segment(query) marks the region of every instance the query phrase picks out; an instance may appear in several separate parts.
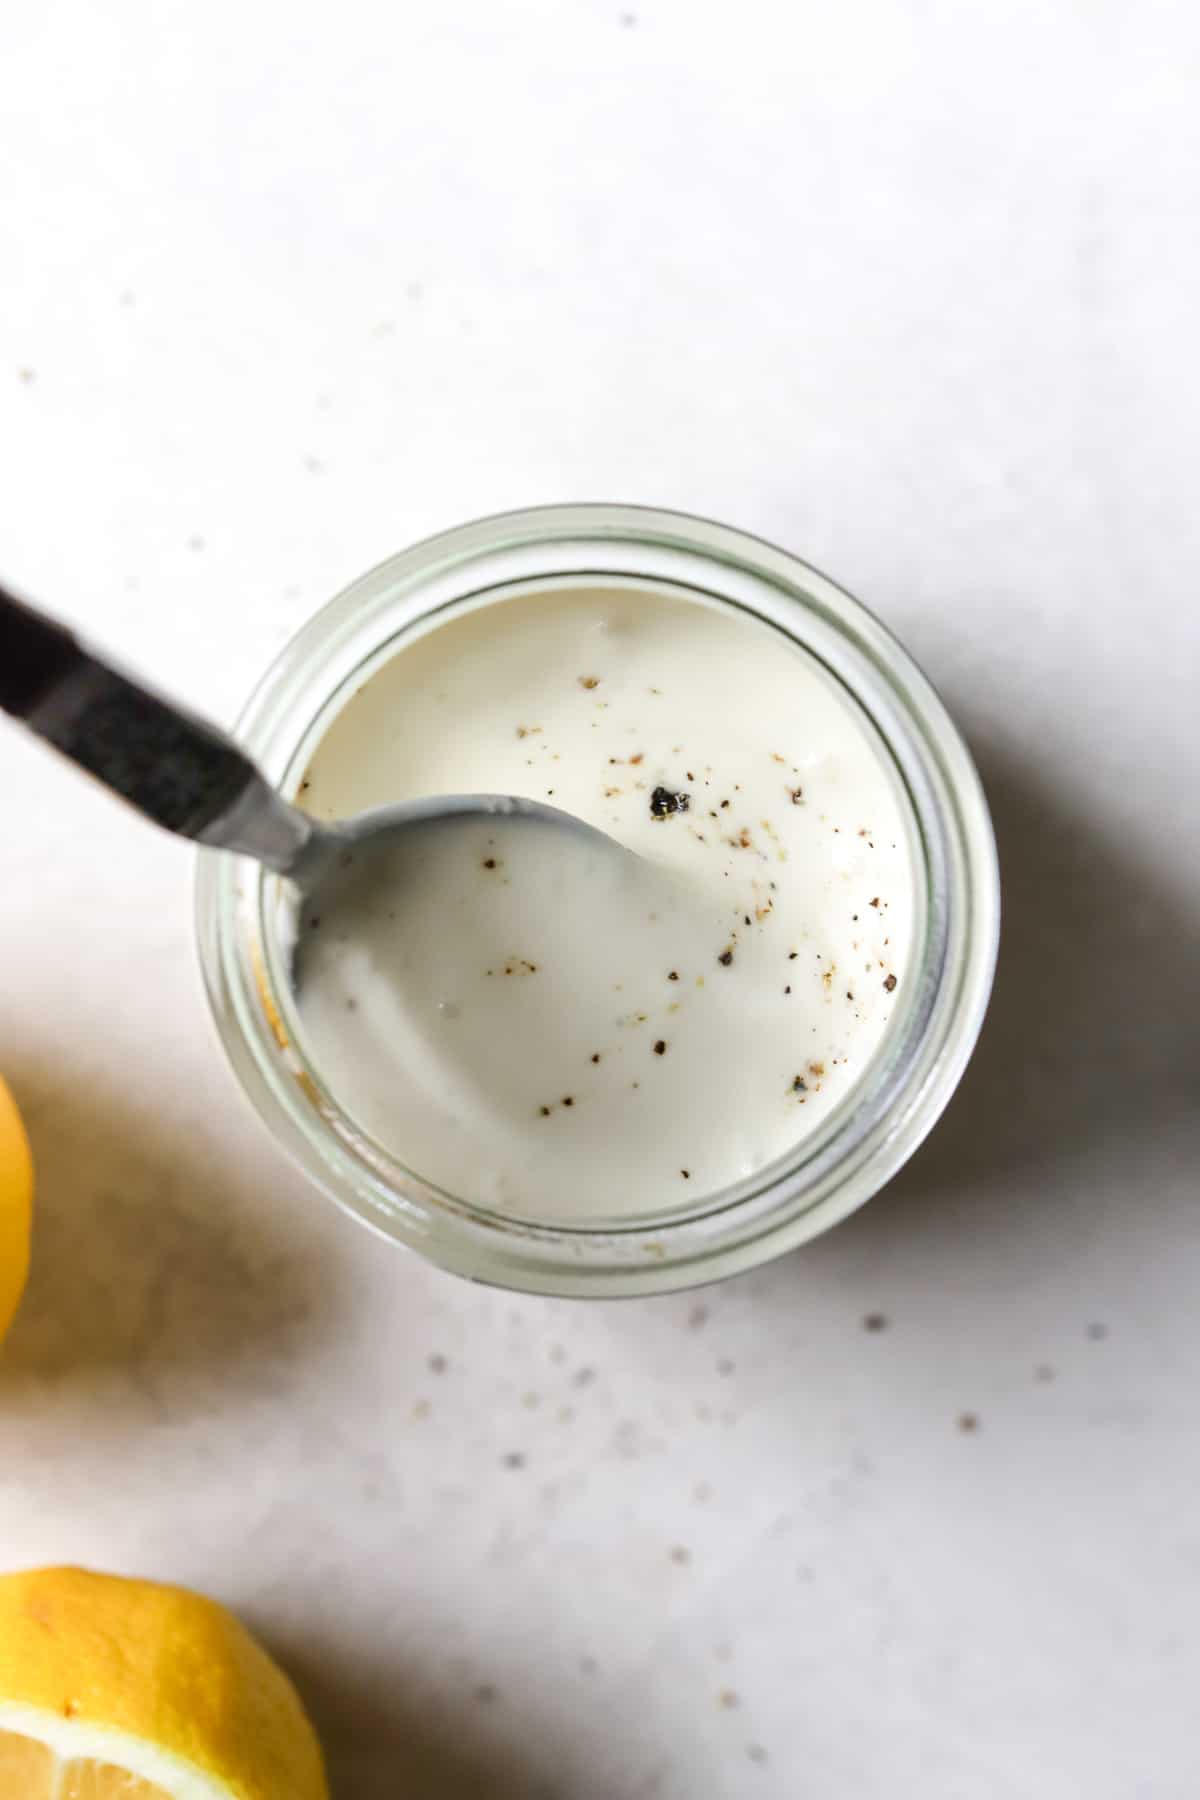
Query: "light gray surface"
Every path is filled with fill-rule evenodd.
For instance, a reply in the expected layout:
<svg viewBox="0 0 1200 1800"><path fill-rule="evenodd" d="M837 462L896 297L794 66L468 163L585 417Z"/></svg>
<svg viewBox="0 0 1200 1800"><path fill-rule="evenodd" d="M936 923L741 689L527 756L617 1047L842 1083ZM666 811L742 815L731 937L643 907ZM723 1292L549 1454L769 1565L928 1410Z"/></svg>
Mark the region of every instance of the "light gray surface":
<svg viewBox="0 0 1200 1800"><path fill-rule="evenodd" d="M779 540L842 579L907 638L973 737L995 802L1009 908L996 1000L979 1057L946 1124L889 1193L810 1251L700 1297L589 1307L474 1290L372 1241L293 1177L239 1100L204 1016L190 940L190 860L9 730L0 735L6 826L0 885L0 1064L28 1112L40 1168L36 1269L0 1365L0 1545L4 1565L68 1559L193 1582L237 1606L294 1668L327 1742L340 1800L493 1795L591 1800L1191 1798L1198 1790L1197 1081L1198 457L1196 7L1182 4L605 0L391 7L66 2L6 9L0 29L0 568L223 719L294 627L350 576L424 532L500 506L572 498L633 499L704 511Z"/></svg>

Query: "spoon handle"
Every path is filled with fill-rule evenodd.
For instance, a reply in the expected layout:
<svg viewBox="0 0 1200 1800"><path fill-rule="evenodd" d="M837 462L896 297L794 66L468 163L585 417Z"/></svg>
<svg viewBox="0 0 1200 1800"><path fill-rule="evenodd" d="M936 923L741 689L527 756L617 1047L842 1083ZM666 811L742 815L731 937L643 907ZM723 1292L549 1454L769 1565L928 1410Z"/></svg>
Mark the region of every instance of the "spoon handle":
<svg viewBox="0 0 1200 1800"><path fill-rule="evenodd" d="M242 851L285 873L313 834L313 822L282 799L230 737L90 654L64 626L0 588L0 707L157 824L177 834L213 846Z"/></svg>

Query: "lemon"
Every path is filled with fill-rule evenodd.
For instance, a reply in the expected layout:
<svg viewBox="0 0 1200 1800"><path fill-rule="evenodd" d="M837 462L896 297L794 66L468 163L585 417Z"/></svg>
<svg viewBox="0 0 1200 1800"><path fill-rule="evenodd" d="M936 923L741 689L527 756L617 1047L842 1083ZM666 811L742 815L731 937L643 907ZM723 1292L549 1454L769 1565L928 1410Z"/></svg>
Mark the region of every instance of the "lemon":
<svg viewBox="0 0 1200 1800"><path fill-rule="evenodd" d="M68 1568L50 1568L0 1576L0 1800L329 1800L318 1742L289 1680L235 1618L219 1604L180 1588Z"/></svg>
<svg viewBox="0 0 1200 1800"><path fill-rule="evenodd" d="M13 1099L4 1082L0 1078L0 1340L4 1337L18 1305L28 1272L33 1174L29 1145Z"/></svg>

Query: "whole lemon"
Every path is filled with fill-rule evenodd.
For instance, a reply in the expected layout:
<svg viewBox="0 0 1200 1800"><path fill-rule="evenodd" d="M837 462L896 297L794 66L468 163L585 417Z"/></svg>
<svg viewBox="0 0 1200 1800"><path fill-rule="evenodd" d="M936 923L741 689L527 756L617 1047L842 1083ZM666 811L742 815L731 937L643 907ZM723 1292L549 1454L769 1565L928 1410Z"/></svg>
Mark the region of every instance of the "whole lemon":
<svg viewBox="0 0 1200 1800"><path fill-rule="evenodd" d="M0 1340L11 1323L24 1288L29 1265L33 1172L29 1143L10 1091L0 1078Z"/></svg>

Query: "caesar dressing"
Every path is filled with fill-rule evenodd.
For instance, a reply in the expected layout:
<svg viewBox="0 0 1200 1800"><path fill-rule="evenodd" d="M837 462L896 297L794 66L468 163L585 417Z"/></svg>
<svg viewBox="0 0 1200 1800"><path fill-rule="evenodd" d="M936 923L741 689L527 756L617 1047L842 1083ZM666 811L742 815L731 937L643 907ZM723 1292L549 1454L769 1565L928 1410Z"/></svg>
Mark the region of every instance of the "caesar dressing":
<svg viewBox="0 0 1200 1800"><path fill-rule="evenodd" d="M567 1222L644 1215L714 1195L788 1153L851 1093L880 1045L907 968L913 930L913 854L902 792L875 729L827 670L777 631L728 607L651 588L546 591L492 603L433 627L388 659L331 721L308 766L301 799L321 819L425 794L503 792L544 800L602 829L615 843L524 820L466 819L424 826L305 924L298 1001L306 1054L351 1121L415 1173L458 1198L516 1217Z"/></svg>

